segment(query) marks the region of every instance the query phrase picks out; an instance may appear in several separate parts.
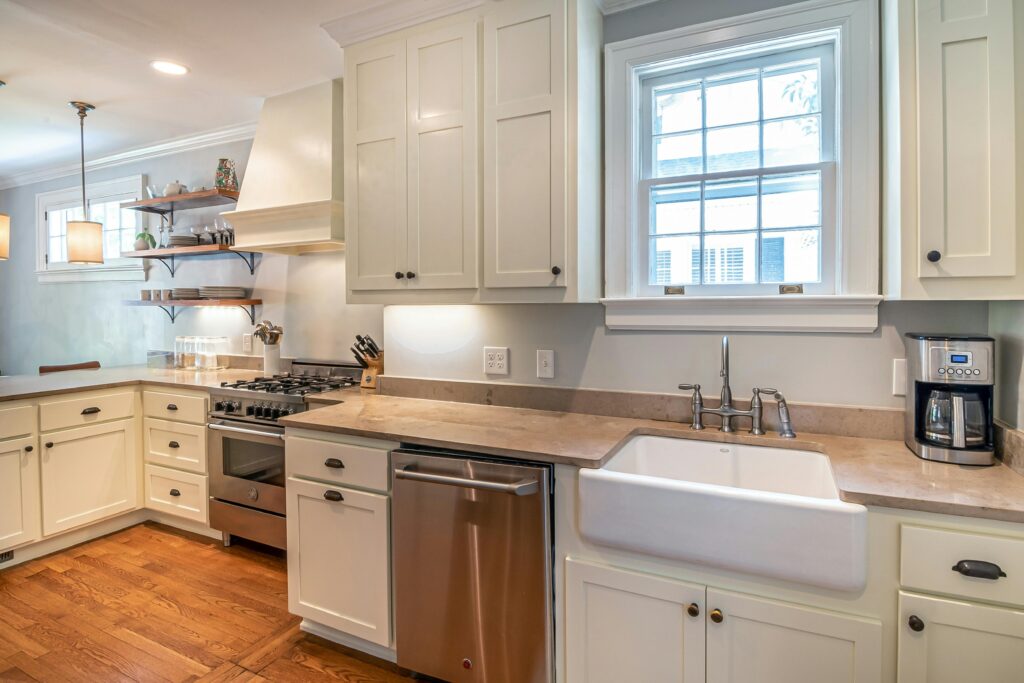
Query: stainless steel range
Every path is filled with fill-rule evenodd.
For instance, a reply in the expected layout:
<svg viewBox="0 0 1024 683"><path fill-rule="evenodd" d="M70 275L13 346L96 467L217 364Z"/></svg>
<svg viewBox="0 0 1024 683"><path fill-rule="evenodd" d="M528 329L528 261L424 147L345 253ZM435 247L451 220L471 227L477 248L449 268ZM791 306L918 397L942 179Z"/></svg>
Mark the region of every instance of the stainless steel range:
<svg viewBox="0 0 1024 683"><path fill-rule="evenodd" d="M230 545L233 534L283 549L286 545L285 506L285 461L284 428L277 423L280 418L307 410L305 396L348 388L358 389L362 369L358 364L309 361L295 361L290 374L222 384L220 388L211 390L212 409L208 417L208 438L210 466L210 526L222 532L225 545Z"/></svg>

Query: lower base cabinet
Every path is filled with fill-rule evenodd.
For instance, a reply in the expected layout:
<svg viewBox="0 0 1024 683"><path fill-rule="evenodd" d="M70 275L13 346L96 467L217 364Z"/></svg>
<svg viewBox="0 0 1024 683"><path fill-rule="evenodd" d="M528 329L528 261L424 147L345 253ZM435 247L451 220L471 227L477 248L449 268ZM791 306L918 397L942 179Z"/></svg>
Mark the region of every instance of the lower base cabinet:
<svg viewBox="0 0 1024 683"><path fill-rule="evenodd" d="M1019 683L1024 680L1024 611L997 607L959 600L933 597L900 592L900 621L898 653L898 679L900 683L961 683L968 681L991 683Z"/></svg>
<svg viewBox="0 0 1024 683"><path fill-rule="evenodd" d="M138 508L138 472L135 419L127 419L71 429L42 435L41 463L43 534L48 535L74 528L119 513Z"/></svg>
<svg viewBox="0 0 1024 683"><path fill-rule="evenodd" d="M391 644L390 561L387 496L290 477L287 481L287 500L289 612L385 648Z"/></svg>
<svg viewBox="0 0 1024 683"><path fill-rule="evenodd" d="M33 436L0 441L0 551L40 539L41 533L39 490L39 458L36 438Z"/></svg>
<svg viewBox="0 0 1024 683"><path fill-rule="evenodd" d="M876 683L881 680L881 623L871 620L717 589L661 577L570 559L566 563L566 662L568 683L599 683L628 680L670 682L763 683Z"/></svg>

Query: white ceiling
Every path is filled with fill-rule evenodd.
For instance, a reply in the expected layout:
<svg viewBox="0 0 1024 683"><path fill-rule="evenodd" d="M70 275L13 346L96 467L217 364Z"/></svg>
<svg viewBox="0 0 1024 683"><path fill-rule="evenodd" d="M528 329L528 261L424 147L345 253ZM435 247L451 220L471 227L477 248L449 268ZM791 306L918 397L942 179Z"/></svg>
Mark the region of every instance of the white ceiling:
<svg viewBox="0 0 1024 683"><path fill-rule="evenodd" d="M91 159L168 139L255 121L263 98L343 75L343 53L320 24L372 7L376 0L82 0L0 0L0 77L8 86L0 89L0 185L15 175L78 161L78 121L76 112L65 104L70 100L84 100L98 107L86 120L86 158ZM184 63L192 72L178 78L154 72L148 63L156 58Z"/></svg>

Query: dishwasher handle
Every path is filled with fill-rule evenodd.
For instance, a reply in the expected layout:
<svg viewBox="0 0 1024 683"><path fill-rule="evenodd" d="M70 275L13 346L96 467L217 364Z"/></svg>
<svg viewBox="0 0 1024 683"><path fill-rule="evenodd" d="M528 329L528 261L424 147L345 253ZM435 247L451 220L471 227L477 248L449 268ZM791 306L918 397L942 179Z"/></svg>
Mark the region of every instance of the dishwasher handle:
<svg viewBox="0 0 1024 683"><path fill-rule="evenodd" d="M396 479L400 479L491 491L506 493L517 496L527 496L539 492L539 482L535 479L526 479L509 483L470 479L447 475L425 473L409 469L408 466L394 471Z"/></svg>

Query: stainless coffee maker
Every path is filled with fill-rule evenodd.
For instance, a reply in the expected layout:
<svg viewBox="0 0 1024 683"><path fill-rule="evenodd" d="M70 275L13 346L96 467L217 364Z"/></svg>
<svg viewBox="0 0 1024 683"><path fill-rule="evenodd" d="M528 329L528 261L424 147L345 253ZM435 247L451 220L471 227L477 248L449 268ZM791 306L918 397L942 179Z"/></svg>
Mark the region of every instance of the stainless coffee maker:
<svg viewBox="0 0 1024 683"><path fill-rule="evenodd" d="M908 379L905 419L905 443L915 454L924 459L967 465L991 465L995 463L993 417L994 339L983 336L957 336L908 333L905 337Z"/></svg>

